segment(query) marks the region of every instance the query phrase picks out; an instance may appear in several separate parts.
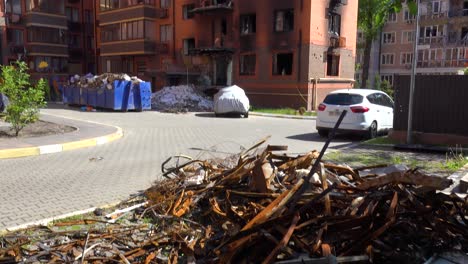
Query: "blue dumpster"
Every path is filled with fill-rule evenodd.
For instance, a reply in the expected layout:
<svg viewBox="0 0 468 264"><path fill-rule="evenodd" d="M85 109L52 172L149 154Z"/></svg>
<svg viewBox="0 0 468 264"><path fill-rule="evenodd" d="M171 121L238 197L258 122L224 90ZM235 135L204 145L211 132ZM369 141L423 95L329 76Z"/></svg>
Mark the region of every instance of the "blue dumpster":
<svg viewBox="0 0 468 264"><path fill-rule="evenodd" d="M69 88L71 90L70 95L71 93L71 104L79 105L80 103L80 88L75 86L76 85L73 85L69 86Z"/></svg>
<svg viewBox="0 0 468 264"><path fill-rule="evenodd" d="M66 104L70 104L71 100L71 95L70 90L68 85L64 85L62 89L63 103Z"/></svg>
<svg viewBox="0 0 468 264"><path fill-rule="evenodd" d="M152 97L151 83L149 82L145 82L140 84L141 102L142 106L142 110L151 110L151 95Z"/></svg>
<svg viewBox="0 0 468 264"><path fill-rule="evenodd" d="M114 81L113 85L113 89L109 90L110 89L105 89L105 108L116 110L127 111L128 109L128 102L129 92L131 84L131 82L127 81Z"/></svg>
<svg viewBox="0 0 468 264"><path fill-rule="evenodd" d="M97 89L93 88L87 88L87 105L94 107L97 107Z"/></svg>
<svg viewBox="0 0 468 264"><path fill-rule="evenodd" d="M105 108L106 108L106 96L105 92L106 88L104 84L103 86L96 88L96 107Z"/></svg>
<svg viewBox="0 0 468 264"><path fill-rule="evenodd" d="M147 82L142 82L140 83L135 85L134 91L135 109L139 111L148 110L152 109L151 108L151 83Z"/></svg>
<svg viewBox="0 0 468 264"><path fill-rule="evenodd" d="M130 82L130 86L124 90L124 99L126 96L127 100L127 110L135 110L136 108L137 103L136 101L138 98L139 92L139 88L137 84L131 83Z"/></svg>
<svg viewBox="0 0 468 264"><path fill-rule="evenodd" d="M86 105L88 104L87 100L88 92L88 88L78 88L80 95L80 100L79 104L82 105Z"/></svg>

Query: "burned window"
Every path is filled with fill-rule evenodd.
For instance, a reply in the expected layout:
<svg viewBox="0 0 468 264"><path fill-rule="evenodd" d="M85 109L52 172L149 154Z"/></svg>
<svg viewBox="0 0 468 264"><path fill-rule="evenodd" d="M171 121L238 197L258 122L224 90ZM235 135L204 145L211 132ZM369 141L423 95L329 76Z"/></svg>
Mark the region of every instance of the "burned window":
<svg viewBox="0 0 468 264"><path fill-rule="evenodd" d="M240 75L255 75L256 69L256 55L254 54L249 54L247 55L240 55L240 60L239 64L240 70L239 68Z"/></svg>
<svg viewBox="0 0 468 264"><path fill-rule="evenodd" d="M293 53L278 53L273 56L273 75L290 75L292 74L293 64Z"/></svg>
<svg viewBox="0 0 468 264"><path fill-rule="evenodd" d="M195 39L191 38L192 39L184 39L183 42L183 52L185 56L189 55L190 51L190 50L195 48Z"/></svg>
<svg viewBox="0 0 468 264"><path fill-rule="evenodd" d="M286 10L279 10L275 11L274 16L274 31L277 32L283 32L292 31L294 28L294 10L292 9L288 9Z"/></svg>
<svg viewBox="0 0 468 264"><path fill-rule="evenodd" d="M327 54L327 76L339 76L339 66L340 56L331 54Z"/></svg>
<svg viewBox="0 0 468 264"><path fill-rule="evenodd" d="M183 18L184 20L191 19L195 16L194 15L191 11L195 8L195 4L187 4L189 5L184 5L183 8Z"/></svg>
<svg viewBox="0 0 468 264"><path fill-rule="evenodd" d="M249 14L247 15L241 15L240 18L240 24L241 28L240 31L241 35L244 35L256 33L256 15L254 14Z"/></svg>
<svg viewBox="0 0 468 264"><path fill-rule="evenodd" d="M335 35L339 36L341 32L341 15L339 14L333 13L329 13L328 18L328 32Z"/></svg>

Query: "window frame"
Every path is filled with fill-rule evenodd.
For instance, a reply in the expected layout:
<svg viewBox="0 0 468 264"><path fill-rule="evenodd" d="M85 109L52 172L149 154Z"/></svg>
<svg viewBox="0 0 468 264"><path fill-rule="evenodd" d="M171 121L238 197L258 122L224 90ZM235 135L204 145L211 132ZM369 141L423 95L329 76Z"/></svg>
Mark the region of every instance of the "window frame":
<svg viewBox="0 0 468 264"><path fill-rule="evenodd" d="M392 32L382 32L382 44L385 45L391 45L396 43L397 42L397 38L396 33L395 31L390 31ZM390 40L393 40L390 42L386 42L386 35L390 35Z"/></svg>
<svg viewBox="0 0 468 264"><path fill-rule="evenodd" d="M339 77L340 75L340 70L341 56L339 55L334 54L330 53L326 53L326 76L332 76ZM329 59L331 56L331 60ZM336 60L337 57L337 62Z"/></svg>
<svg viewBox="0 0 468 264"><path fill-rule="evenodd" d="M293 32L295 27L295 19L294 8L290 8L288 9L278 9L274 10L273 17L273 31L276 33L282 33ZM280 30L278 27L279 23L278 18L278 14L279 14L281 13L283 14L282 19L282 27ZM287 14L289 14L293 16L288 18L292 19L290 21L289 19L290 23L286 23L287 19ZM286 25L288 25L288 28L286 28Z"/></svg>
<svg viewBox="0 0 468 264"><path fill-rule="evenodd" d="M340 36L341 32L342 23L342 19L341 14L336 13L332 12L329 12L328 15L328 33L331 34L335 34L339 36Z"/></svg>
<svg viewBox="0 0 468 264"><path fill-rule="evenodd" d="M195 38L186 38L181 41L183 41L182 50L183 48L183 53L185 56L189 56L190 54L190 49L196 48L196 42ZM191 48L188 41L192 41L193 39L193 47ZM186 44L187 42L187 46Z"/></svg>
<svg viewBox="0 0 468 264"><path fill-rule="evenodd" d="M290 77L294 75L294 52L290 51L279 51L273 53L271 59L272 57L271 70L271 75L275 77ZM284 75L278 71L277 67L279 66L277 64L278 60L277 55L291 55L291 60L292 58L291 65L291 73L289 74L285 73ZM275 70L276 68L276 72Z"/></svg>
<svg viewBox="0 0 468 264"><path fill-rule="evenodd" d="M393 53L382 53L381 55L381 59L380 64L383 65L394 65L395 61L395 54ZM387 56L391 56L391 59L392 63L387 63Z"/></svg>
<svg viewBox="0 0 468 264"><path fill-rule="evenodd" d="M240 26L240 35L243 36L248 35L252 35L256 34L256 13L251 13L247 14L242 14L239 16ZM247 31L244 30L244 25L250 26L247 29ZM250 28L251 26L251 30Z"/></svg>

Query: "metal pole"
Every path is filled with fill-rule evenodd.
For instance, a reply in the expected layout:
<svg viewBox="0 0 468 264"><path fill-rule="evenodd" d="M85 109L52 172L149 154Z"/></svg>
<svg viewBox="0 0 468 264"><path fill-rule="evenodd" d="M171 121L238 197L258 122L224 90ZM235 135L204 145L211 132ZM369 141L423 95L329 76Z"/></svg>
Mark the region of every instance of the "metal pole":
<svg viewBox="0 0 468 264"><path fill-rule="evenodd" d="M416 27L414 39L414 46L413 55L412 68L410 85L409 98L408 115L407 134L407 138L406 143L408 144L412 144L412 136L413 130L412 126L413 120L413 108L414 102L415 82L416 72L418 56L418 41L420 32L419 23L419 1L416 1L417 6L416 23Z"/></svg>

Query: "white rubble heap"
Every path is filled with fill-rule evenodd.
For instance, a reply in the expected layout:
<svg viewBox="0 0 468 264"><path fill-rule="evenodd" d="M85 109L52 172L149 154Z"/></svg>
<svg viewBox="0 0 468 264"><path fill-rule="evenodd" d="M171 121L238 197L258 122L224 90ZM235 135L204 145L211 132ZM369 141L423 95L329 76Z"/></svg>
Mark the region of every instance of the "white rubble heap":
<svg viewBox="0 0 468 264"><path fill-rule="evenodd" d="M152 108L160 111L167 112L195 112L212 111L213 107L213 101L207 97L201 92L196 90L193 86L181 85L179 86L175 86L165 87L161 90L157 92L152 94Z"/></svg>
<svg viewBox="0 0 468 264"><path fill-rule="evenodd" d="M70 78L69 83L79 86L83 88L98 88L104 86L108 89L113 89L112 85L113 81L118 80L133 81L131 82L138 83L143 82L142 80L136 77L130 77L129 75L122 73L118 74L112 73L106 73L99 75L93 75L88 73L88 74L83 76L75 75Z"/></svg>

